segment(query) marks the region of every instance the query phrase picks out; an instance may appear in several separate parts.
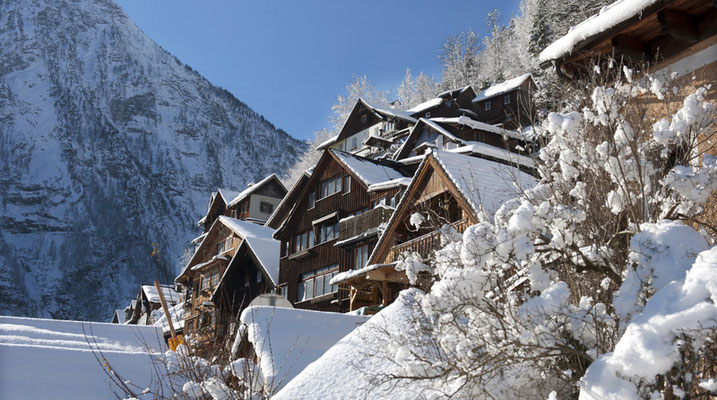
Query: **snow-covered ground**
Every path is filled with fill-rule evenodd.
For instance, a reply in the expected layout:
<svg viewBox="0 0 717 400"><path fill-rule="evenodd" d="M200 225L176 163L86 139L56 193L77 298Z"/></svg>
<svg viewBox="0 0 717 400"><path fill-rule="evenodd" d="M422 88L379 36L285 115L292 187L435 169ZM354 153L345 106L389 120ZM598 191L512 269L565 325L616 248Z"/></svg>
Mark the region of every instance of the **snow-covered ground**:
<svg viewBox="0 0 717 400"><path fill-rule="evenodd" d="M308 365L323 355L327 350L356 328L369 319L364 316L277 307L258 306L246 308L241 316L241 322L247 326L248 340L253 344L265 382L275 389L281 387L295 377Z"/></svg>
<svg viewBox="0 0 717 400"><path fill-rule="evenodd" d="M152 375L153 365L151 357L166 350L160 329L150 326L142 326L12 317L0 316L0 399L51 399L55 400L100 399L114 399L116 389L111 383L107 375L107 367L102 365L106 362L123 381L131 381L130 386L146 387ZM95 349L95 354L91 351L88 339ZM96 356L103 361L98 362Z"/></svg>

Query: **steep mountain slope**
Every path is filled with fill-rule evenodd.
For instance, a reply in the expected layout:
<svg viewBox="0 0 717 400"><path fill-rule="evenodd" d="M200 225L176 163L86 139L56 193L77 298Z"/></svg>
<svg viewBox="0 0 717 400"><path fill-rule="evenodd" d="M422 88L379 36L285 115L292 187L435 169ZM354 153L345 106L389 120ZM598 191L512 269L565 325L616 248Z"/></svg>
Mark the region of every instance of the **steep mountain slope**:
<svg viewBox="0 0 717 400"><path fill-rule="evenodd" d="M141 282L151 282L161 273L163 282L172 279L185 244L197 233L193 223L204 212L210 191L219 186L238 190L270 173L287 170L306 145L278 129L226 91L215 86L152 42L112 0L35 0L29 1L0 0L0 209L0 314L105 320L111 317L113 308L124 306ZM160 246L160 262L150 257L153 242Z"/></svg>

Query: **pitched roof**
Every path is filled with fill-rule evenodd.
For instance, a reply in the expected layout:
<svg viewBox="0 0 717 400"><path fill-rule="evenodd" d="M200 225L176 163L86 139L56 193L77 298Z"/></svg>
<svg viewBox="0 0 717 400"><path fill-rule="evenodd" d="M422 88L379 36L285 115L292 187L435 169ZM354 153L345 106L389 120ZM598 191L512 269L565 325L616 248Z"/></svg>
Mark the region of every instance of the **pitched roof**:
<svg viewBox="0 0 717 400"><path fill-rule="evenodd" d="M184 267L179 275L175 279L176 282L180 277L184 276L186 272L190 270L190 266L194 266L195 259L198 255L203 247L206 240L210 235L208 234L217 229L218 224L224 225L235 233L241 238L252 237L267 239L271 239L274 232L272 228L260 225L250 222L225 216L219 216L214 222L207 233L202 240L189 261Z"/></svg>
<svg viewBox="0 0 717 400"><path fill-rule="evenodd" d="M180 297L179 293L171 287L164 285L160 285L165 301L170 304L175 304L179 301ZM160 303L160 298L157 290L154 285L142 285L141 289L148 301L152 303Z"/></svg>
<svg viewBox="0 0 717 400"><path fill-rule="evenodd" d="M271 280L274 286L277 286L279 282L279 270L280 248L280 242L272 238L245 237L243 245L247 245L258 261L261 267Z"/></svg>
<svg viewBox="0 0 717 400"><path fill-rule="evenodd" d="M535 178L511 166L471 156L443 151L434 151L430 154L438 163L446 174L468 202L473 208L477 216L482 210L489 216L493 215L504 202L520 195L522 189L534 186L538 182Z"/></svg>
<svg viewBox="0 0 717 400"><path fill-rule="evenodd" d="M275 208L273 213L267 220L264 226L270 227L276 223L276 219L285 211L286 203L292 199L299 195L311 175L311 170L307 170L297 179L279 203ZM290 209L284 213L289 214Z"/></svg>
<svg viewBox="0 0 717 400"><path fill-rule="evenodd" d="M458 124L470 127L474 129L486 131L502 135L511 138L521 140L526 140L525 136L519 132L511 130L505 129L501 127L474 120L474 119L464 116L458 117L436 117L430 119L434 122L452 124Z"/></svg>
<svg viewBox="0 0 717 400"><path fill-rule="evenodd" d="M486 89L478 94L473 100L474 103L488 99L511 91L516 89L520 87L528 78L532 79L532 75L529 73L527 73L522 75L505 81L501 83L496 84Z"/></svg>
<svg viewBox="0 0 717 400"><path fill-rule="evenodd" d="M276 181L286 193L286 189L281 182L276 174L271 174L260 181L254 184L250 184L246 189L239 193L234 196L230 202L227 202L227 205L231 207L235 205L243 200L272 180Z"/></svg>
<svg viewBox="0 0 717 400"><path fill-rule="evenodd" d="M598 14L592 16L570 29L568 33L546 47L539 55L539 61L543 63L561 58L571 53L578 48L598 35L609 30L617 25L634 17L640 17L644 10L655 4L661 3L661 0L620 0L602 8Z"/></svg>
<svg viewBox="0 0 717 400"><path fill-rule="evenodd" d="M329 151L357 177L367 186L405 177L402 173L393 168L369 159L352 155L342 151L331 149Z"/></svg>

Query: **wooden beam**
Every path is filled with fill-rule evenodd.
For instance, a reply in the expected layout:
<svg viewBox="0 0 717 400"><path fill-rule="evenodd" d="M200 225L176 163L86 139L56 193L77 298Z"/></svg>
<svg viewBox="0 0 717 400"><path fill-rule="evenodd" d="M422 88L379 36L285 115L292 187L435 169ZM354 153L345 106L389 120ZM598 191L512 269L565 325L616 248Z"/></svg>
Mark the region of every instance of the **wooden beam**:
<svg viewBox="0 0 717 400"><path fill-rule="evenodd" d="M646 55L648 46L645 42L623 35L619 35L611 39L611 44L615 50L615 53L622 55L637 61L641 60Z"/></svg>
<svg viewBox="0 0 717 400"><path fill-rule="evenodd" d="M662 34L671 36L689 43L694 43L698 41L699 37L699 32L697 26L697 22L691 16L674 10L665 9L658 12L657 16L661 26L661 30Z"/></svg>

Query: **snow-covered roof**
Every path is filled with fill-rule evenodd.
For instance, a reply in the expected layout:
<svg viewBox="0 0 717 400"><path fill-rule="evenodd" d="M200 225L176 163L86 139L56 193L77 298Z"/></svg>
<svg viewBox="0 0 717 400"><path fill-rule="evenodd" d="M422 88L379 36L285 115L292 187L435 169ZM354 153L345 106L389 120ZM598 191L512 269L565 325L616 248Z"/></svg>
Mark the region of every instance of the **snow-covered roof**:
<svg viewBox="0 0 717 400"><path fill-rule="evenodd" d="M116 398L114 387L88 345L88 341L99 350L117 375L141 388L149 387L153 381L155 366L151 357L159 357L166 348L161 331L155 327L145 326L0 316L0 399L44 399L63 400Z"/></svg>
<svg viewBox="0 0 717 400"><path fill-rule="evenodd" d="M113 320L115 316L117 319L117 323L122 324L124 323L126 318L125 319L126 314L124 310L116 309L115 309L113 317Z"/></svg>
<svg viewBox="0 0 717 400"><path fill-rule="evenodd" d="M482 210L489 216L493 215L504 202L520 195L522 190L528 189L537 183L536 179L514 167L507 165L471 156L443 151L433 151L432 156L438 163L477 214Z"/></svg>
<svg viewBox="0 0 717 400"><path fill-rule="evenodd" d="M263 238L271 238L274 232L272 228L241 220L225 216L220 216L217 220L226 226L242 238L250 237Z"/></svg>
<svg viewBox="0 0 717 400"><path fill-rule="evenodd" d="M249 247L259 262L261 267L269 277L274 285L277 286L279 282L279 270L280 248L280 242L272 238L262 238L249 236L244 239L244 243L249 246Z"/></svg>
<svg viewBox="0 0 717 400"><path fill-rule="evenodd" d="M418 380L398 385L394 380L383 381L370 378L394 372L396 352L396 348L385 345L389 342L387 333L398 336L416 331L412 326L412 312L415 300L411 300L418 289L410 289L401 293L396 301L388 306L338 342L284 386L272 399L283 400L307 398L307 393L312 398L335 400L366 398L366 394L370 392L370 398L400 399L435 398L445 397L437 393L427 393L421 385L422 381Z"/></svg>
<svg viewBox="0 0 717 400"><path fill-rule="evenodd" d="M345 152L335 150L331 150L336 157L368 186L379 183L385 182L389 180L404 178L405 176L398 171L392 168L367 159L357 157Z"/></svg>
<svg viewBox="0 0 717 400"><path fill-rule="evenodd" d="M464 146L453 149L444 150L451 153L470 154L479 154L495 158L509 163L516 164L532 169L536 168L535 162L532 158L522 155L481 142L469 141L471 142L464 142Z"/></svg>
<svg viewBox="0 0 717 400"><path fill-rule="evenodd" d="M240 318L241 322L247 326L247 337L252 344L259 359L259 365L266 381L279 388L292 379L342 338L366 321L366 317L327 312L262 306L248 308L243 311Z"/></svg>
<svg viewBox="0 0 717 400"><path fill-rule="evenodd" d="M179 301L180 297L179 293L172 288L163 285L159 287L161 287L164 298L167 303L173 305ZM141 289L149 302L154 303L160 303L160 298L155 286L153 285L142 285Z"/></svg>
<svg viewBox="0 0 717 400"><path fill-rule="evenodd" d="M500 127L475 120L465 116L461 116L459 117L441 117L431 118L430 120L437 123L458 124L470 127L474 129L495 133L519 140L526 140L525 136L519 132L505 129Z"/></svg>
<svg viewBox="0 0 717 400"><path fill-rule="evenodd" d="M317 146L317 150L322 150L338 141L339 135L336 135L323 142Z"/></svg>
<svg viewBox="0 0 717 400"><path fill-rule="evenodd" d="M218 194L221 195L224 201L227 205L237 196L238 196L240 192L238 191L227 189L222 188L218 188L217 191Z"/></svg>
<svg viewBox="0 0 717 400"><path fill-rule="evenodd" d="M622 22L639 15L648 7L659 2L659 0L620 0L602 8L599 13L590 17L576 26L571 28L568 33L546 47L539 55L539 61L542 63L548 61L555 60L570 54L575 49L576 45L610 29Z"/></svg>
<svg viewBox="0 0 717 400"><path fill-rule="evenodd" d="M473 102L478 102L509 92L518 88L529 78L533 78L529 72L520 76L510 79L498 84L496 84L479 93L473 100Z"/></svg>
<svg viewBox="0 0 717 400"><path fill-rule="evenodd" d="M250 185L240 193L237 193L227 205L231 207L242 201L271 180L275 180L283 187L281 183L276 174L271 174L260 181L256 183Z"/></svg>
<svg viewBox="0 0 717 400"><path fill-rule="evenodd" d="M330 285L339 284L377 269L382 268L380 267L391 265L389 264L372 264L356 270L350 270L342 272L336 275L330 280Z"/></svg>
<svg viewBox="0 0 717 400"><path fill-rule="evenodd" d="M183 303L180 303L168 308L172 319L173 328L176 330L184 328L184 322L185 308ZM169 327L166 316L161 308L152 312L155 313L156 317L154 320L153 326L161 328L164 333L170 332Z"/></svg>
<svg viewBox="0 0 717 400"><path fill-rule="evenodd" d="M417 105L405 111L414 115L419 114L427 110L437 106L443 103L444 99L439 97L431 99Z"/></svg>
<svg viewBox="0 0 717 400"><path fill-rule="evenodd" d="M199 270L217 260L221 260L228 261L232 259L225 255L214 255L212 258L205 262L196 264L190 269L194 271Z"/></svg>
<svg viewBox="0 0 717 400"><path fill-rule="evenodd" d="M405 120L414 123L417 121L411 114L411 113L391 108L377 107L370 104L364 100L360 99L362 101L370 108L376 112L385 116L389 116Z"/></svg>
<svg viewBox="0 0 717 400"><path fill-rule="evenodd" d="M373 192L386 190L391 189L402 186L407 186L411 183L411 178L405 177L394 179L369 185L368 190L369 192Z"/></svg>

